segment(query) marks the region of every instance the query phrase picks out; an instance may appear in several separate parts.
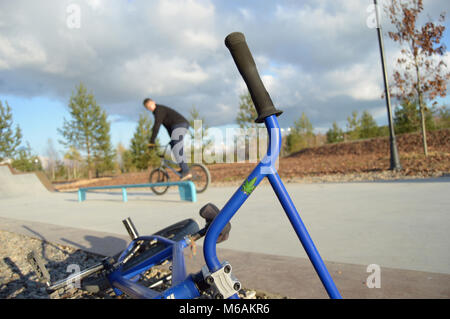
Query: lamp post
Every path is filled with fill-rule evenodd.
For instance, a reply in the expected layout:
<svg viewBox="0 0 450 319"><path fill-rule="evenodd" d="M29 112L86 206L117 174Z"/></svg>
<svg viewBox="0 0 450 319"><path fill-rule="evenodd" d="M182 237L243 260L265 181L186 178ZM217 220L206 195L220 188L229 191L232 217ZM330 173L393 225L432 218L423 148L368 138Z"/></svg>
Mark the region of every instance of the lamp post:
<svg viewBox="0 0 450 319"><path fill-rule="evenodd" d="M402 169L399 158L393 122L392 112L387 72L385 61L384 46L381 24L380 20L377 0L374 0L376 19L377 29L381 59L384 83L385 95L388 117L388 122L390 137L390 151L391 155L390 160L390 170L398 171Z"/></svg>

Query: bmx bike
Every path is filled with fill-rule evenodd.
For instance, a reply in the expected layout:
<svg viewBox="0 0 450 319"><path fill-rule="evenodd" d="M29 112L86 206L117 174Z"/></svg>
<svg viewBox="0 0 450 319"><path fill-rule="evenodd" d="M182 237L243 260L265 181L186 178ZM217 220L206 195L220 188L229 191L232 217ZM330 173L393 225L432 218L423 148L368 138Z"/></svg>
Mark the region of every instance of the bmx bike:
<svg viewBox="0 0 450 319"><path fill-rule="evenodd" d="M278 174L275 165L281 146L281 131L277 118L283 113L276 109L260 78L255 63L242 33L235 32L227 36L225 43L232 55L239 71L245 80L258 114L257 123L264 123L268 131L268 149L266 155L232 196L221 210L211 203L207 204L200 210L200 214L206 221L206 225L200 230L197 223L190 219L185 220L164 229L150 236L140 236L130 219L123 220L124 224L132 240L128 247L116 256L105 258L101 263L58 282L51 283L48 273L39 257L31 253L28 258L36 273L46 280L48 292L53 291L75 280L81 281L81 288L94 292L112 288L117 295L125 294L133 298L176 299L212 298L217 299L236 299L241 288L241 282L234 276L230 263L218 260L216 248L217 243L227 239L231 228L230 221L264 178L268 179L292 226L305 250L330 298L341 298L340 294ZM141 275L153 267L166 262L171 262L170 282L169 286L158 289L154 286L146 287L139 282ZM183 251L204 236L203 251L206 264L200 271L187 275Z"/></svg>
<svg viewBox="0 0 450 319"><path fill-rule="evenodd" d="M166 158L165 154L166 156L170 144L167 144L164 148L164 152L157 154L161 159L160 166L152 170L149 176L149 183L162 183L169 182L170 178L168 172L170 170L181 179L182 175L181 172L178 171L173 167L178 165L177 163L171 160ZM189 165L190 171L192 175L191 181L194 183L197 193L201 193L205 191L209 185L211 180L210 173L207 167L200 163L194 163ZM150 188L157 195L162 195L166 193L169 187L170 186L154 186Z"/></svg>

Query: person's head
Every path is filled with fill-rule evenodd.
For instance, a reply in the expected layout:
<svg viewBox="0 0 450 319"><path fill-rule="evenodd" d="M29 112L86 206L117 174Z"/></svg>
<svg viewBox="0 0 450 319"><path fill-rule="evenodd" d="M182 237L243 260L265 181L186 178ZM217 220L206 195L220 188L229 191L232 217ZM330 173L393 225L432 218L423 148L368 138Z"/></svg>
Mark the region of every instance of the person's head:
<svg viewBox="0 0 450 319"><path fill-rule="evenodd" d="M150 98L146 98L143 102L144 107L148 110L153 112L154 111L156 107L156 103L151 99Z"/></svg>

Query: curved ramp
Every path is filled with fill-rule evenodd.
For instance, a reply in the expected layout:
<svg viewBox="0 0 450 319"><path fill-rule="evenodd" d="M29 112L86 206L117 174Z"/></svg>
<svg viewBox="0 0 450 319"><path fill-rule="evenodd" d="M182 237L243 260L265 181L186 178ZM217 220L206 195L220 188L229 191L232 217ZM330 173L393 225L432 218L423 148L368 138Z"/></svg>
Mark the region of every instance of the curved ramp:
<svg viewBox="0 0 450 319"><path fill-rule="evenodd" d="M55 191L50 182L42 172L26 173L18 173L13 168L8 165L0 165L0 199L15 197L48 195L51 192Z"/></svg>

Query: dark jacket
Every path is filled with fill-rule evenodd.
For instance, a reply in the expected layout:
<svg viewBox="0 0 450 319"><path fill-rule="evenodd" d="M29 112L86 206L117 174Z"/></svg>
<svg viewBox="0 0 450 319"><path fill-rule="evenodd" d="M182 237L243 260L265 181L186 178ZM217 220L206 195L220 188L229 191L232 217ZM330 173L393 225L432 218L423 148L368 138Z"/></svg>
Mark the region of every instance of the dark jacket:
<svg viewBox="0 0 450 319"><path fill-rule="evenodd" d="M172 129L175 125L184 124L189 125L189 122L181 114L174 110L166 106L160 104L156 104L156 107L153 113L155 120L152 130L152 134L150 139L150 143L155 143L156 138L158 134L161 124L166 128L170 137Z"/></svg>

